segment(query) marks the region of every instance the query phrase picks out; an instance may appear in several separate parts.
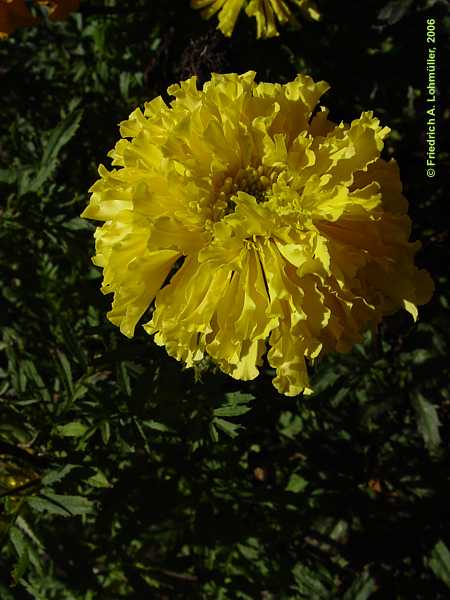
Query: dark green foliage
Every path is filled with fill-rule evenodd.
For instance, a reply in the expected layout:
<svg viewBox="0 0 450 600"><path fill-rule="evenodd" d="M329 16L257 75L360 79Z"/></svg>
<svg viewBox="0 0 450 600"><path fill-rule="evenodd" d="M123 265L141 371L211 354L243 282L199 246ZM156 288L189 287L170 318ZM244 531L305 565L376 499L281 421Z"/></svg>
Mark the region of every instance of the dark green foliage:
<svg viewBox="0 0 450 600"><path fill-rule="evenodd" d="M346 600L445 599L450 593L448 440L450 412L448 341L450 322L448 225L441 216L448 199L443 190L450 159L444 144L450 114L444 100L446 81L441 77L439 172L435 180L426 179L424 165L425 20L432 15L438 22L439 57L449 56L447 3L432 0L369 2L317 0L323 14L322 23L304 23L300 31L282 29L279 39L255 41L253 21L242 17L230 41L215 31L215 20L205 22L183 1L87 2L66 22L20 31L0 45L0 87L2 91L0 166L0 325L0 599L82 600L131 598L281 600L342 598ZM268 367L254 383L238 383L204 364L195 371L185 371L138 328L134 340L125 339L105 318L111 299L100 294L100 273L91 264L94 225L80 219L97 167L118 138L117 125L137 104L164 92L167 85L195 73L204 81L212 71L242 71L253 67L261 80L285 82L300 70L332 83L324 102L336 120L350 120L370 108L393 130L385 152L398 158L414 224L413 237L424 241L417 261L431 272L437 286L432 302L421 309L417 325L402 312L391 317L350 354L326 357L313 372L315 395L288 399L274 392Z"/></svg>

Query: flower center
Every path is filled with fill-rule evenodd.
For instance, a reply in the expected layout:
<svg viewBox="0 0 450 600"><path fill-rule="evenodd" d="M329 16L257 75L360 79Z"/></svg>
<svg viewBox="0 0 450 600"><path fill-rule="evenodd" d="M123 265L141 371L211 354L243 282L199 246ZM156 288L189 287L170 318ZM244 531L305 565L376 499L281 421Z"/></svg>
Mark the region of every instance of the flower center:
<svg viewBox="0 0 450 600"><path fill-rule="evenodd" d="M226 177L218 191L217 196L217 200L215 204L215 208L220 215L222 217L234 211L234 202L233 198L241 191L253 196L259 204L267 200L267 196L278 174L273 168L267 167L260 165L258 168L249 166L240 169L235 175Z"/></svg>

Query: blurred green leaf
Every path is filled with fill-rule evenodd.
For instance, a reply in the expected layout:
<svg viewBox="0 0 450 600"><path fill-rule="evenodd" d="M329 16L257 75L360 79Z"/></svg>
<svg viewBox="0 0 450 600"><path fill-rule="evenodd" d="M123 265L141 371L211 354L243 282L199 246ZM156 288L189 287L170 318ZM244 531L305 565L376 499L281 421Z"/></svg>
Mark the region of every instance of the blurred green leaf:
<svg viewBox="0 0 450 600"><path fill-rule="evenodd" d="M59 434L66 437L82 437L86 432L89 428L88 426L80 422L71 422L62 426L58 426L57 429Z"/></svg>
<svg viewBox="0 0 450 600"><path fill-rule="evenodd" d="M48 470L43 476L41 481L44 486L52 485L55 483L60 481L66 477L73 469L77 468L77 465L68 464L63 466ZM68 424L72 426L68 431L72 431L71 435L75 435L73 431L73 425L81 425L76 423ZM62 435L68 435L66 432Z"/></svg>
<svg viewBox="0 0 450 600"><path fill-rule="evenodd" d="M349 588L348 588L343 597L343 600L366 600L372 596L376 592L378 588L374 579L368 572L364 572L357 576Z"/></svg>
<svg viewBox="0 0 450 600"><path fill-rule="evenodd" d="M418 429L423 438L425 444L428 450L431 451L435 450L440 445L441 441L439 430L440 423L436 409L420 392L416 391L413 395L412 402L416 415Z"/></svg>
<svg viewBox="0 0 450 600"><path fill-rule="evenodd" d="M450 551L441 539L432 550L429 562L430 567L438 578L444 582L446 586L450 588Z"/></svg>

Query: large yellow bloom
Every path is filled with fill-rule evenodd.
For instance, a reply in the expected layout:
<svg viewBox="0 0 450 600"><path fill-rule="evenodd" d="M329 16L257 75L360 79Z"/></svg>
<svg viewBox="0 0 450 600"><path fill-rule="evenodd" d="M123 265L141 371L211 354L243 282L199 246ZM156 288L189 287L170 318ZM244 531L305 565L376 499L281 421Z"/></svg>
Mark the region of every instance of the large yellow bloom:
<svg viewBox="0 0 450 600"><path fill-rule="evenodd" d="M191 0L191 7L202 10L202 15L207 19L219 12L219 28L225 36L231 36L239 14L244 6L246 14L257 19L257 38L269 38L279 35L276 26L276 19L282 24L286 23L297 24L297 21L290 8L289 3L297 5L307 17L317 20L321 17L313 1L311 0L200 0Z"/></svg>
<svg viewBox="0 0 450 600"><path fill-rule="evenodd" d="M103 293L115 293L109 317L130 338L138 321L155 299L152 319L143 326L168 353L190 367L207 355L225 372L239 380L255 379L267 349L267 362L276 370L275 387L287 396L310 391L305 359L311 362L324 351L348 351L367 327L375 327L383 316L403 306L416 318L418 305L429 301L433 285L427 273L416 269L413 260L420 243L409 243L410 225L396 162L379 159L387 129L368 111L349 125L330 122L323 106L313 115L318 99L330 86L301 75L286 85L254 82L255 72L214 76L198 91L195 77L168 89L175 98L168 107L160 97L146 104L144 114L137 108L121 126L122 138L110 153L116 168L110 171L100 165L100 179L93 185L90 203L81 216L106 222L96 230L95 264L103 268Z"/></svg>

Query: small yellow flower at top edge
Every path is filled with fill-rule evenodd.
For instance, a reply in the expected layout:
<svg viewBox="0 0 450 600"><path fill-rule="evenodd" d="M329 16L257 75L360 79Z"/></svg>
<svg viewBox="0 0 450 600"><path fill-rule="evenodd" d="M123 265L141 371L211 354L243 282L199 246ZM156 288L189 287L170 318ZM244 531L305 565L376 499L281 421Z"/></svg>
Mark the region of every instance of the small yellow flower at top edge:
<svg viewBox="0 0 450 600"><path fill-rule="evenodd" d="M274 37L279 35L276 24L277 20L281 24L289 23L298 26L298 22L291 10L290 5L298 6L305 16L313 20L320 20L320 13L312 0L191 0L191 6L195 9L201 9L201 13L204 18L209 18L218 12L218 28L225 36L230 37L234 29L239 14L244 7L247 15L256 19L257 31L257 38L267 38Z"/></svg>
<svg viewBox="0 0 450 600"><path fill-rule="evenodd" d="M169 107L159 97L146 104L144 112L137 108L120 127L122 137L109 155L113 160L111 171L100 165L100 179L92 186L90 203L81 216L105 222L95 231L96 253L93 262L103 269L102 292L115 294L108 318L131 338L138 322L151 305L154 311L144 328L172 356L190 368L207 358L236 380L256 379L264 356L276 373L273 384L280 393L291 396L311 392L306 365L325 353L349 351L367 329L376 329L383 317L403 307L417 319L417 306L429 301L434 287L428 272L415 268L414 257L421 244L409 242L411 224L396 162L379 157L388 131L369 110L348 124L329 121L327 108L316 106L329 85L301 74L288 84L256 83L254 71L241 74L216 74L199 90L194 77L167 89L174 98Z"/></svg>

